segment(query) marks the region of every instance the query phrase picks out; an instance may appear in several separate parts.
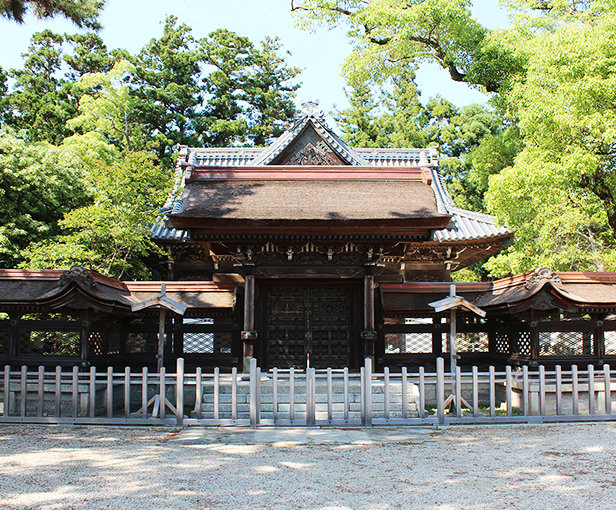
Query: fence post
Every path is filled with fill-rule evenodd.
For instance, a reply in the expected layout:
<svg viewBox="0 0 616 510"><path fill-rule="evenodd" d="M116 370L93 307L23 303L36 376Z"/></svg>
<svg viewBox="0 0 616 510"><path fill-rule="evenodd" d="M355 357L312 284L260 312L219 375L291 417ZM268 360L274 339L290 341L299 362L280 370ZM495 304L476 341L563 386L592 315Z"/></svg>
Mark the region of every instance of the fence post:
<svg viewBox="0 0 616 510"><path fill-rule="evenodd" d="M5 364L4 371L4 402L3 414L6 418L9 416L10 394L10 366Z"/></svg>
<svg viewBox="0 0 616 510"><path fill-rule="evenodd" d="M203 390L202 385L202 367L197 367L195 375L195 406L194 410L197 420L202 418Z"/></svg>
<svg viewBox="0 0 616 510"><path fill-rule="evenodd" d="M572 381L572 409L573 415L579 415L579 388L578 373L578 369L577 365L571 365Z"/></svg>
<svg viewBox="0 0 616 510"><path fill-rule="evenodd" d="M130 419L130 398L131 370L129 366L126 366L124 373L124 409L125 419Z"/></svg>
<svg viewBox="0 0 616 510"><path fill-rule="evenodd" d="M365 426L372 426L372 358L366 356L365 361Z"/></svg>
<svg viewBox="0 0 616 510"><path fill-rule="evenodd" d="M402 410L401 414L403 419L407 419L408 415L407 396L408 392L408 388L407 367L403 365L401 372L401 402Z"/></svg>
<svg viewBox="0 0 616 510"><path fill-rule="evenodd" d="M113 418L113 368L108 366L107 371L107 386L106 390L107 400L107 405L106 414L107 418Z"/></svg>
<svg viewBox="0 0 616 510"><path fill-rule="evenodd" d="M306 368L306 426L314 426L316 423L316 394L316 377L314 368Z"/></svg>
<svg viewBox="0 0 616 510"><path fill-rule="evenodd" d="M256 404L256 421L257 425L260 425L262 402L261 373L262 375L261 367L256 367L256 386L257 390L256 395L257 399Z"/></svg>
<svg viewBox="0 0 616 510"><path fill-rule="evenodd" d="M95 417L96 407L96 369L95 365L90 367L89 384L89 417L93 419Z"/></svg>
<svg viewBox="0 0 616 510"><path fill-rule="evenodd" d="M455 405L456 417L462 417L462 409L461 386L461 367L456 365L455 370L455 376L454 385L455 389L454 391Z"/></svg>
<svg viewBox="0 0 616 510"><path fill-rule="evenodd" d="M489 368L489 397L490 417L495 417L496 413L496 408L495 410L496 405L495 386L495 368L492 364Z"/></svg>
<svg viewBox="0 0 616 510"><path fill-rule="evenodd" d="M555 366L556 390L556 415L562 415L562 369L560 364Z"/></svg>
<svg viewBox="0 0 616 510"><path fill-rule="evenodd" d="M258 375L257 372L257 361L255 358L251 358L250 362L249 381L249 387L250 389L249 394L250 404L249 402L250 420L250 427L256 428L257 424L257 393L258 389L257 380Z"/></svg>
<svg viewBox="0 0 616 510"><path fill-rule="evenodd" d="M159 417L162 421L165 417L166 411L166 371L165 367L161 367L159 373L159 397L160 405L158 409L159 413Z"/></svg>
<svg viewBox="0 0 616 510"><path fill-rule="evenodd" d="M27 412L27 406L26 408L27 400L27 366L24 364L21 368L21 391L20 414L21 417L25 417Z"/></svg>
<svg viewBox="0 0 616 510"><path fill-rule="evenodd" d="M55 373L55 385L54 389L55 393L54 398L55 396L55 417L61 417L61 370L62 370L60 366L56 366Z"/></svg>
<svg viewBox="0 0 616 510"><path fill-rule="evenodd" d="M540 364L539 369L539 412L540 416L545 416L546 412L545 405L546 380L545 375L545 366Z"/></svg>
<svg viewBox="0 0 616 510"><path fill-rule="evenodd" d="M473 410L473 417L479 417L479 392L478 385L479 387L478 380L478 368L475 364L472 368L472 376Z"/></svg>
<svg viewBox="0 0 616 510"><path fill-rule="evenodd" d="M176 416L177 426L183 426L184 414L184 358L177 358L176 379Z"/></svg>
<svg viewBox="0 0 616 510"><path fill-rule="evenodd" d="M604 364L603 368L604 370L605 407L605 415L612 415L611 394L611 379L610 368L609 364Z"/></svg>
<svg viewBox="0 0 616 510"><path fill-rule="evenodd" d="M73 419L78 417L78 372L79 368L77 366L73 366L72 373L72 415Z"/></svg>
<svg viewBox="0 0 616 510"><path fill-rule="evenodd" d="M44 397L44 376L45 366L38 366L38 382L37 395L38 399L37 412L37 417L43 417Z"/></svg>
<svg viewBox="0 0 616 510"><path fill-rule="evenodd" d="M511 365L506 365L506 400L507 416L512 416L512 372Z"/></svg>
<svg viewBox="0 0 616 510"><path fill-rule="evenodd" d="M421 419L425 418L425 370L423 366L419 366L419 397L418 410L418 414Z"/></svg>
<svg viewBox="0 0 616 510"><path fill-rule="evenodd" d="M439 424L444 424L445 420L445 411L444 407L445 397L445 380L444 360L442 357L438 357L436 361L437 377L436 389L437 409L437 416Z"/></svg>
<svg viewBox="0 0 616 510"><path fill-rule="evenodd" d="M142 372L142 417L144 420L148 418L148 403L149 402L148 395L148 382L149 376L147 367L143 367Z"/></svg>
<svg viewBox="0 0 616 510"><path fill-rule="evenodd" d="M522 369L523 371L523 415L528 417L530 408L529 405L529 379L528 366L524 365Z"/></svg>
<svg viewBox="0 0 616 510"><path fill-rule="evenodd" d="M589 415L591 416L595 415L595 392L594 369L594 365L589 364L587 368L588 370L588 388L589 410Z"/></svg>

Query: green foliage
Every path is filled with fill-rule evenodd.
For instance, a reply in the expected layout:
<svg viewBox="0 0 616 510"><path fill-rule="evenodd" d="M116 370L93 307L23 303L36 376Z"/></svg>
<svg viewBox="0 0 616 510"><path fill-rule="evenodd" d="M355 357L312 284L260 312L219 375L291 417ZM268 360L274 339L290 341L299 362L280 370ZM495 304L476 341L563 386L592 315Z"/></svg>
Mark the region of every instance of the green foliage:
<svg viewBox="0 0 616 510"><path fill-rule="evenodd" d="M516 62L516 52L508 46L495 44L487 38L490 32L475 20L470 11L471 0L416 0L402 2L398 0L374 0L370 2L360 1L305 0L296 4L293 10L301 14L300 23L310 26L325 24L330 26L345 22L349 25L349 34L355 43L355 49L347 61L344 72L348 75L361 74L365 77L376 78L400 74L400 66L405 67L410 63L435 62L448 71L451 79L483 87L488 91L497 91L508 76L508 67Z"/></svg>
<svg viewBox="0 0 616 510"><path fill-rule="evenodd" d="M139 101L132 95L126 82L135 70L134 66L124 59L115 65L112 70L107 73L92 73L82 76L74 86L88 91L81 96L79 103L80 115L68 121L67 125L72 128L80 128L85 131L94 131L104 136L108 141L130 150L145 147L141 130L141 126L137 123L135 110Z"/></svg>
<svg viewBox="0 0 616 510"><path fill-rule="evenodd" d="M74 90L74 82L87 73L108 71L112 66L112 59L101 39L94 34L71 36L60 35L46 30L34 34L22 69L13 69L8 73L15 81L13 89L6 97L6 110L3 116L4 123L19 131L23 131L27 139L33 141L48 141L57 145L66 137L74 133L65 123L77 114L80 90ZM67 45L72 52L66 50Z"/></svg>
<svg viewBox="0 0 616 510"><path fill-rule="evenodd" d="M257 48L247 39L227 30L221 29L211 34L200 42L205 62L213 69L205 86L208 97L204 118L206 127L203 139L205 145L224 147L244 143L255 145L264 145L283 132L285 123L291 121L295 113L295 107L292 99L300 85L291 83L299 73L300 69L286 67L283 57L279 53L282 47L278 39L266 38L261 44L261 48Z"/></svg>
<svg viewBox="0 0 616 510"><path fill-rule="evenodd" d="M99 14L105 3L105 0L5 0L0 3L0 15L23 24L25 15L29 10L38 18L42 19L55 17L58 15L62 15L80 27L86 27L94 29L99 29L100 25L98 21Z"/></svg>
<svg viewBox="0 0 616 510"><path fill-rule="evenodd" d="M516 246L491 265L492 274L497 275L542 264L558 269L615 270L616 194L615 162L616 132L616 71L616 13L605 13L592 23L561 23L555 28L536 37L525 80L513 88L510 101L518 107L521 128L526 142L526 147L509 170L491 178L488 198L491 211L497 214L518 232Z"/></svg>
<svg viewBox="0 0 616 510"><path fill-rule="evenodd" d="M150 227L157 219L159 208L169 193L172 182L172 173L156 167L154 157L146 152L133 152L119 149L106 143L98 134L91 133L84 135L71 137L64 142L63 147L78 157L86 171L86 181L93 195L92 203L70 210L58 224L63 230L57 236L29 246L25 253L27 261L21 266L35 268L69 268L77 263L113 277L146 278L149 273L142 259L149 253L156 252L157 248L150 238Z"/></svg>
<svg viewBox="0 0 616 510"><path fill-rule="evenodd" d="M44 142L34 144L26 142L7 129L1 129L0 134L0 217L0 267L14 267L24 260L24 249L31 243L35 243L58 234L60 230L58 223L66 213L87 203L91 197L91 192L85 184L85 172L80 162L67 147L56 147Z"/></svg>

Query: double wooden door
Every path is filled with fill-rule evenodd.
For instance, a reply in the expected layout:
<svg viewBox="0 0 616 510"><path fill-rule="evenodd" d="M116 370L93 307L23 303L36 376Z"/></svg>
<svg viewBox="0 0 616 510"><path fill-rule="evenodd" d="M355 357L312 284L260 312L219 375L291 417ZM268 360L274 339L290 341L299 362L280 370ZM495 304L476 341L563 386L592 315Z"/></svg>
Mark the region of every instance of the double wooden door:
<svg viewBox="0 0 616 510"><path fill-rule="evenodd" d="M262 298L262 322L266 326L260 330L265 334L263 345L265 363L268 368L305 368L309 366L315 368L331 368L353 367L355 351L354 339L357 338L358 301L359 291L354 285L314 284L312 285L267 285L260 294Z"/></svg>

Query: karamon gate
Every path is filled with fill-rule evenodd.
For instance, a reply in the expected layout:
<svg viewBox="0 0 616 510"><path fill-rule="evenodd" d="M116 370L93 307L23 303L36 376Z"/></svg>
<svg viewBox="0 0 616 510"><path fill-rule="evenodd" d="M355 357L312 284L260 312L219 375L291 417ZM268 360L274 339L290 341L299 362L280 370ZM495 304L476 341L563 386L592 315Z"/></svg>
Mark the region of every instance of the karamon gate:
<svg viewBox="0 0 616 510"><path fill-rule="evenodd" d="M121 282L78 267L65 271L0 269L0 362L4 365L101 367L156 367L159 361L172 371L178 358L184 358L188 370L196 367L248 371L253 357L262 370L324 368L358 370L369 357L375 370L434 369L437 358L450 359L450 311L437 311L430 304L448 297L451 273L490 256L511 243L514 234L504 226L497 226L493 217L456 207L440 176L438 153L434 148L416 149L351 148L328 126L316 103L305 103L292 125L267 147L207 148L182 147L176 166L176 191L161 209L160 223L152 227L152 237L165 255L153 255L147 260L158 280L149 282ZM601 364L616 361L616 275L609 273L556 273L545 268L494 282L458 283L455 294L485 312L485 318L462 309L456 312L456 343L460 367L518 365L533 369L539 365ZM183 314L136 307L140 303L166 298L186 310Z"/></svg>

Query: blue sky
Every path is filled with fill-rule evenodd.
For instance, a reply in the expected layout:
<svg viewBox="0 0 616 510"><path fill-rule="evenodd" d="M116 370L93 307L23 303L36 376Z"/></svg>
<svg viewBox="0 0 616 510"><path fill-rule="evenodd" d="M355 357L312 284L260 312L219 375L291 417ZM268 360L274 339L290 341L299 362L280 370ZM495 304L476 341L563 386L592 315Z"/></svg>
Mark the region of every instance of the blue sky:
<svg viewBox="0 0 616 510"><path fill-rule="evenodd" d="M219 28L226 28L248 37L255 43L267 36L279 36L285 49L292 53L287 62L304 70L299 78L303 85L297 95L297 103L310 99L318 99L322 108L328 113L336 104L339 108L348 105L343 91L344 81L340 75L340 66L351 49L343 28L328 31L323 28L314 33L295 28L289 0L156 0L108 0L101 19L104 29L100 34L109 48L124 48L135 54L147 41L162 34L162 22L168 14L172 14L191 27L196 38L200 38ZM21 66L21 54L26 51L32 33L48 28L59 33L80 31L75 26L60 18L49 21L40 21L29 17L23 26L0 18L0 65L5 69ZM445 71L427 65L420 68L417 80L424 99L439 94L460 106L474 102L484 102L488 97L462 84L452 82ZM481 23L489 27L506 25L506 15L497 6L496 0L481 0L475 2L474 13Z"/></svg>

